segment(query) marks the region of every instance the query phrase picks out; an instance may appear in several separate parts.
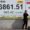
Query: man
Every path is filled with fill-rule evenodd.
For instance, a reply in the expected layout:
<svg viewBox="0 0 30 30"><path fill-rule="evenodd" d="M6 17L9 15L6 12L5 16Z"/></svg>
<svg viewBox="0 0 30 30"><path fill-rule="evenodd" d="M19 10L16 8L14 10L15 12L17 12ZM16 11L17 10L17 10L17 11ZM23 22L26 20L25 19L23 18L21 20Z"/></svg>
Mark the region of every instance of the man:
<svg viewBox="0 0 30 30"><path fill-rule="evenodd" d="M27 29L27 24L28 20L27 15L28 17L27 11L26 9L24 15L23 13L24 18L23 21L24 23L22 28L24 28L24 24L25 26L26 24L25 29Z"/></svg>

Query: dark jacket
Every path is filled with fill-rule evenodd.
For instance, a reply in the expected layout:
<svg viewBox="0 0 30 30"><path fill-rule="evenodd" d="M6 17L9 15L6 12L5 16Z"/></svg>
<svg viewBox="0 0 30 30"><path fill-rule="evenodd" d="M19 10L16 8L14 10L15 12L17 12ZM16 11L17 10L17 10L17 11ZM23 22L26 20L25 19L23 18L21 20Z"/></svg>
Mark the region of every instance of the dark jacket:
<svg viewBox="0 0 30 30"><path fill-rule="evenodd" d="M24 18L23 20L26 21L28 20L28 16L27 18L28 14L26 13L23 14Z"/></svg>

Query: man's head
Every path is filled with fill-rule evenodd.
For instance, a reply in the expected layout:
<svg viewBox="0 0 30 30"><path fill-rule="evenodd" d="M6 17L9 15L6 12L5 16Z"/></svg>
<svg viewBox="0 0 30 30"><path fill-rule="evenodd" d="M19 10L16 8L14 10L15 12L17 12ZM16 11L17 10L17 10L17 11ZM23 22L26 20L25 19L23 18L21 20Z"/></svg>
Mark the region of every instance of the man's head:
<svg viewBox="0 0 30 30"><path fill-rule="evenodd" d="M25 13L27 13L27 10L25 10Z"/></svg>

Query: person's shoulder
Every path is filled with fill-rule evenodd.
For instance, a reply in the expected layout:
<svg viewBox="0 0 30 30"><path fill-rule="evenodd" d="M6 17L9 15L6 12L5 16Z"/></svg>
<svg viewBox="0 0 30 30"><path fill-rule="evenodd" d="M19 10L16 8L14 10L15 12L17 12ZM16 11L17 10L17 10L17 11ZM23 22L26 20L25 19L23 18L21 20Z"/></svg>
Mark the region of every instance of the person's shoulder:
<svg viewBox="0 0 30 30"><path fill-rule="evenodd" d="M28 14L27 12L26 14Z"/></svg>

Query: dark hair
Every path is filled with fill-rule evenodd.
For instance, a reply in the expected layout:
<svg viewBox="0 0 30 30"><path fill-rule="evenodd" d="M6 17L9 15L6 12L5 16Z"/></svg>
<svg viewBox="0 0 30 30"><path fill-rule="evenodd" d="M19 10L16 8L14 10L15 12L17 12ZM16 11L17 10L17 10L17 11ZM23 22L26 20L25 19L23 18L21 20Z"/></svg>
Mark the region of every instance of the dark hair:
<svg viewBox="0 0 30 30"><path fill-rule="evenodd" d="M27 10L24 11L27 12Z"/></svg>

